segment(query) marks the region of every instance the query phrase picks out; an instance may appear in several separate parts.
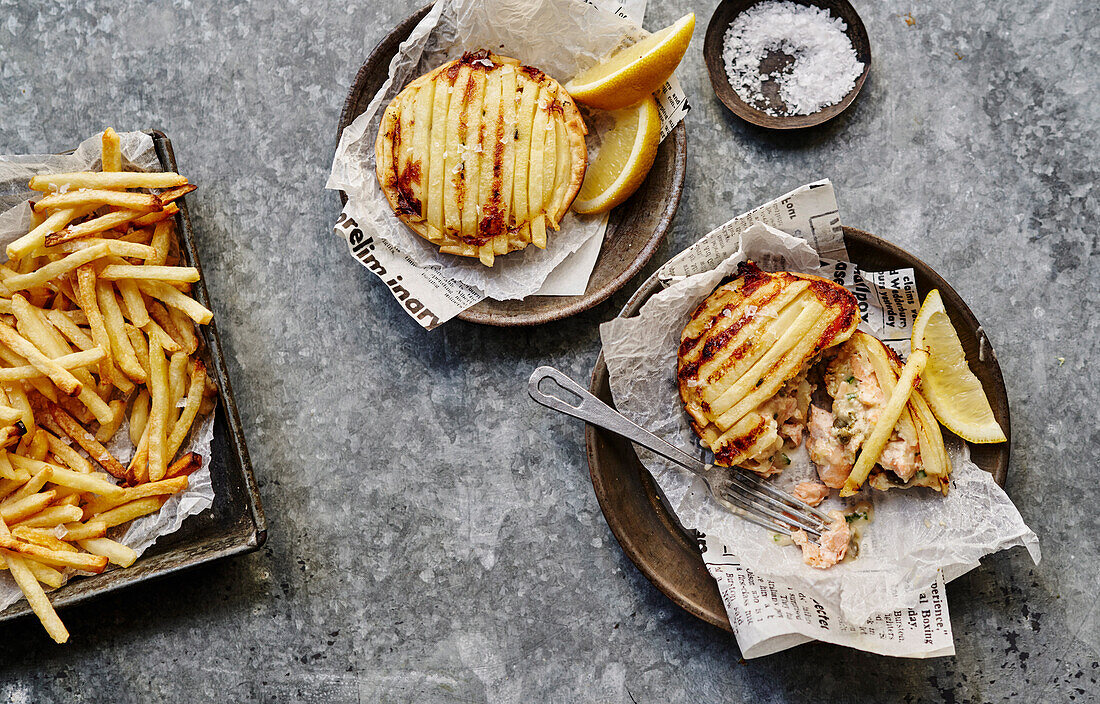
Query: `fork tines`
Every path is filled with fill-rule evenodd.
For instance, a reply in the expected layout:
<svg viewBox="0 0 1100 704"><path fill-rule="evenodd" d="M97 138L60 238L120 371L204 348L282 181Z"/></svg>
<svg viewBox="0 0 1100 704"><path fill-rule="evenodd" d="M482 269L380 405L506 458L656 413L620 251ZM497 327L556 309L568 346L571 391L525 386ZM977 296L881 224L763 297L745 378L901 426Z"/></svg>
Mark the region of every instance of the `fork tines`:
<svg viewBox="0 0 1100 704"><path fill-rule="evenodd" d="M771 530L786 534L798 529L803 530L815 539L820 536L829 520L823 512L772 486L760 479L739 470L731 469L726 474L727 484L716 493L716 497L746 520Z"/></svg>

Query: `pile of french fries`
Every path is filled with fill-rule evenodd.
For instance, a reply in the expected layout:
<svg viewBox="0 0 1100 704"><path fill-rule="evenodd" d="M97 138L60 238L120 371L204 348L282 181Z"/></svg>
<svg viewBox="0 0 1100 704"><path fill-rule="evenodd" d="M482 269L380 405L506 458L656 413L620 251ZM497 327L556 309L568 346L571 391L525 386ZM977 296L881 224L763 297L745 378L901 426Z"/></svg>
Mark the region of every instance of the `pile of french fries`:
<svg viewBox="0 0 1100 704"><path fill-rule="evenodd" d="M69 636L43 590L60 588L72 573L100 573L111 563L126 568L138 557L132 549L105 536L111 529L157 511L171 495L188 488L188 476L203 465L200 455L181 451L198 416L212 412L217 391L196 353L200 344L193 325L209 323L213 313L187 295L200 272L180 264L173 222L177 199L196 188L176 173L123 172L119 136L109 128L102 136L102 171L34 176L29 187L43 195L32 203L34 218L29 232L7 246L8 263L0 264L0 568L8 569L53 640L63 643ZM133 458L125 465L107 449L127 418Z"/></svg>

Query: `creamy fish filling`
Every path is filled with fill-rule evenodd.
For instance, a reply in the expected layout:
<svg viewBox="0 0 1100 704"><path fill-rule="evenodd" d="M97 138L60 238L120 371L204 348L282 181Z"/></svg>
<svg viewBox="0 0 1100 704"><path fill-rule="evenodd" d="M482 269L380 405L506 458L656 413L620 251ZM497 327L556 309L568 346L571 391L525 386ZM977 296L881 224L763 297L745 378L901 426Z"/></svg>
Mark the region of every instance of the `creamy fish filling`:
<svg viewBox="0 0 1100 704"><path fill-rule="evenodd" d="M833 400L831 412L812 404L809 413L807 449L823 483L832 488L841 488L851 471L860 449L871 432L887 401L869 359L853 345L844 345L825 368L824 381L827 393ZM916 438L899 426L895 428L879 460L879 465L905 483L914 477L920 469L919 448Z"/></svg>

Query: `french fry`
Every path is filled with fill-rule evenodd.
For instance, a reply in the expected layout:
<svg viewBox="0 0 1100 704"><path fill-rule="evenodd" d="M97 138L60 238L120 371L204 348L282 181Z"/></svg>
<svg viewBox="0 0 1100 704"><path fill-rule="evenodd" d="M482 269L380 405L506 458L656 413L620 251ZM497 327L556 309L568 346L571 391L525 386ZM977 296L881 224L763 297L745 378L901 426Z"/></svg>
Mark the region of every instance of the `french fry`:
<svg viewBox="0 0 1100 704"><path fill-rule="evenodd" d="M112 281L116 280L137 279L170 282L191 283L199 281L200 276L198 270L192 267L143 265L112 265L105 266L99 276L100 279Z"/></svg>
<svg viewBox="0 0 1100 704"><path fill-rule="evenodd" d="M153 212L135 219L131 224L132 227L141 228L167 221L180 211L178 207L175 203L168 203L162 210Z"/></svg>
<svg viewBox="0 0 1100 704"><path fill-rule="evenodd" d="M114 211L74 225L70 225L61 231L50 234L45 237L44 243L47 247L51 247L93 235L122 226L144 215L147 211L126 209L124 210Z"/></svg>
<svg viewBox="0 0 1100 704"><path fill-rule="evenodd" d="M108 527L105 522L98 519L94 519L85 523L74 522L63 524L63 540L74 542L81 540L93 538L105 537Z"/></svg>
<svg viewBox="0 0 1100 704"><path fill-rule="evenodd" d="M102 537L106 529L128 522L142 516L158 511L167 498L162 496L151 496L126 503L111 509L84 523L68 524L63 539L67 541L76 541L86 539L90 537Z"/></svg>
<svg viewBox="0 0 1100 704"><path fill-rule="evenodd" d="M51 472L47 479L53 484L74 489L84 493L89 493L107 497L120 497L124 495L124 489L109 482L99 473L93 473L87 474L36 460L32 460L15 455L9 455L13 465L34 472L36 467L40 473L45 470Z"/></svg>
<svg viewBox="0 0 1100 704"><path fill-rule="evenodd" d="M90 266L82 266L77 271L75 291L78 304L87 316L92 340L105 352L106 357L100 364L100 375L109 379L125 393L133 389L133 384L127 379L122 383L122 374L115 366L113 361L111 340L107 330L105 321L99 306L95 270ZM125 389L128 384L130 389Z"/></svg>
<svg viewBox="0 0 1100 704"><path fill-rule="evenodd" d="M77 172L73 173L42 174L32 177L28 186L34 191L58 191L88 188L122 189L139 188L169 188L187 184L187 179L174 172Z"/></svg>
<svg viewBox="0 0 1100 704"><path fill-rule="evenodd" d="M3 385L9 400L13 407L19 408L22 412L21 422L23 423L25 431L29 431L35 427L34 416L32 406L21 384L17 383L8 383Z"/></svg>
<svg viewBox="0 0 1100 704"><path fill-rule="evenodd" d="M74 471L80 472L86 474L94 471L90 461L85 458L69 445L62 441L57 436L52 433L46 432L45 436L47 440L50 452L58 460Z"/></svg>
<svg viewBox="0 0 1100 704"><path fill-rule="evenodd" d="M25 560L26 565L36 580L50 588L55 589L63 586L66 581L65 575L61 572L53 568L31 560ZM0 569L7 570L8 568L7 564L0 556Z"/></svg>
<svg viewBox="0 0 1100 704"><path fill-rule="evenodd" d="M85 350L58 357L53 360L64 369L71 370L93 366L106 357L102 350L98 348ZM32 365L23 365L18 367L0 368L0 382L10 382L28 379L46 377L45 373L41 370ZM0 412L0 423L8 417Z"/></svg>
<svg viewBox="0 0 1100 704"><path fill-rule="evenodd" d="M157 281L138 280L138 286L143 293L159 300L170 307L179 309L188 315L191 319L200 324L208 324L213 317L213 313L193 299L189 297L165 283Z"/></svg>
<svg viewBox="0 0 1100 704"><path fill-rule="evenodd" d="M161 346L156 338L152 337L149 341L149 356L150 372L148 383L151 400L151 408L146 429L148 452L148 474L150 481L158 481L164 477L171 457L166 451L166 439L170 407L170 390L168 386L168 366Z"/></svg>
<svg viewBox="0 0 1100 704"><path fill-rule="evenodd" d="M0 499L2 499L13 493L29 479L29 476L25 476L18 478L8 478L0 479Z"/></svg>
<svg viewBox="0 0 1100 704"><path fill-rule="evenodd" d="M86 215L96 208L92 205L59 210L52 213L41 223L29 232L7 246L6 252L10 260L15 261L20 260L28 254L42 247L47 236L63 228L70 222Z"/></svg>
<svg viewBox="0 0 1100 704"><path fill-rule="evenodd" d="M101 167L103 172L122 172L122 156L120 146L120 139L116 131L112 127L107 127L104 131L101 138Z"/></svg>
<svg viewBox="0 0 1100 704"><path fill-rule="evenodd" d="M124 567L129 567L135 562L138 556L134 550L122 544L107 538L92 538L78 541L79 546L90 553L106 557L112 563Z"/></svg>
<svg viewBox="0 0 1100 704"><path fill-rule="evenodd" d="M83 351L88 351L95 347L95 343L73 320L68 311L52 310L47 313L47 319L74 345ZM106 359L106 353L100 349L102 356Z"/></svg>
<svg viewBox="0 0 1100 704"><path fill-rule="evenodd" d="M170 458L175 456L190 432L191 427L198 413L205 389L206 375L205 365L201 361L196 359L192 364L191 378L184 406L166 442L166 456Z"/></svg>
<svg viewBox="0 0 1100 704"><path fill-rule="evenodd" d="M132 280L121 280L117 282L117 287L122 298L126 311L126 317L132 322L135 327L140 328L147 324L150 318L141 293L136 283Z"/></svg>
<svg viewBox="0 0 1100 704"><path fill-rule="evenodd" d="M53 474L53 468L47 465L42 467L32 474L31 478L17 491L0 503L0 506L9 505L26 498L39 492L48 480L49 482ZM27 469L25 466L20 468Z"/></svg>
<svg viewBox="0 0 1100 704"><path fill-rule="evenodd" d="M9 426L22 420L22 412L20 409L9 406L0 406L0 426ZM1 369L0 368L0 374L7 370Z"/></svg>
<svg viewBox="0 0 1100 704"><path fill-rule="evenodd" d="M194 330L194 323L188 316L178 309L172 308L167 311L173 325L179 343L185 353L189 355L194 354L198 348L198 338Z"/></svg>
<svg viewBox="0 0 1100 704"><path fill-rule="evenodd" d="M167 308L158 301L151 301L147 308L151 318L150 322L141 329L148 336L157 336L162 346L166 352L173 353L185 349L182 342L183 336L177 329L175 321Z"/></svg>
<svg viewBox="0 0 1100 704"><path fill-rule="evenodd" d="M114 477L122 479L126 478L126 468L98 441L68 414L60 408L54 406L49 408L50 415L62 432L73 440L85 450L93 460Z"/></svg>
<svg viewBox="0 0 1100 704"><path fill-rule="evenodd" d="M48 443L44 434L37 430L32 434L30 434L31 441L29 445L25 457L43 462L48 452Z"/></svg>
<svg viewBox="0 0 1100 704"><path fill-rule="evenodd" d="M879 459L912 393L929 358L929 353L925 350L917 349L911 353L902 370L891 394L869 436L864 442L859 456L840 493L842 498L856 494Z"/></svg>
<svg viewBox="0 0 1100 704"><path fill-rule="evenodd" d="M23 542L12 538L4 539L0 538L0 547L6 550L18 553L22 556L55 567L66 567L89 572L97 573L101 572L106 568L108 561L106 557L85 553L51 550L40 546Z"/></svg>
<svg viewBox="0 0 1100 704"><path fill-rule="evenodd" d="M47 376L66 395L73 396L80 393L82 386L78 380L67 370L44 354L33 344L20 335L16 330L6 323L0 322L0 341L17 354L23 357Z"/></svg>
<svg viewBox="0 0 1100 704"><path fill-rule="evenodd" d="M3 284L12 292L40 286L69 272L110 254L108 245L101 244L74 252L61 259L45 265L30 273L13 276L4 280Z"/></svg>
<svg viewBox="0 0 1100 704"><path fill-rule="evenodd" d="M188 387L188 354L184 352L178 352L171 355L168 367L169 408L175 410L186 394ZM176 418L174 413L171 417L171 421L174 425ZM15 411L17 420L19 411Z"/></svg>
<svg viewBox="0 0 1100 704"><path fill-rule="evenodd" d="M30 478L29 473L23 470L19 470L12 466L6 451L0 451L0 478L21 482L27 482ZM0 499L8 494L0 490Z"/></svg>
<svg viewBox="0 0 1100 704"><path fill-rule="evenodd" d="M139 363L146 374L147 379L149 371L148 348L148 342L142 331L130 324L126 324L125 327L127 336Z"/></svg>
<svg viewBox="0 0 1100 704"><path fill-rule="evenodd" d="M59 506L55 505L46 508L12 525L20 526L50 528L66 523L80 520L83 513L81 509L75 506L67 505Z"/></svg>
<svg viewBox="0 0 1100 704"><path fill-rule="evenodd" d="M89 205L100 206L107 205L116 206L132 210L143 211L160 210L163 206L159 197L153 194L95 189L82 189L63 193L53 193L42 198L34 204L34 210L41 212L53 209Z"/></svg>
<svg viewBox="0 0 1100 704"><path fill-rule="evenodd" d="M131 485L143 483L149 481L148 472L148 455L149 425L147 420L144 432L135 448L135 452L127 468L127 472L128 478L127 483Z"/></svg>
<svg viewBox="0 0 1100 704"><path fill-rule="evenodd" d="M16 538L51 550L67 552L77 552L78 550L70 544L60 540L51 531L40 528L34 528L23 526L11 527L11 535Z"/></svg>
<svg viewBox="0 0 1100 704"><path fill-rule="evenodd" d="M27 566L25 559L16 553L8 551L0 551L14 579L27 599L29 604L47 632L56 643L62 644L68 641L69 634L33 573Z"/></svg>
<svg viewBox="0 0 1100 704"><path fill-rule="evenodd" d="M170 465L166 474L166 479L169 479L181 476L187 476L201 469L203 458L197 453L191 452L183 455Z"/></svg>
<svg viewBox="0 0 1100 704"><path fill-rule="evenodd" d="M155 254L153 248L143 244L117 239L109 239L98 237L88 237L59 244L42 253L48 256L60 253L67 254L101 245L105 245L112 256L126 258L147 259Z"/></svg>
<svg viewBox="0 0 1100 704"><path fill-rule="evenodd" d="M150 410L151 399L147 389L143 389L135 399L131 411L129 429L129 433L131 441L135 447L139 444L142 436L144 432Z"/></svg>
<svg viewBox="0 0 1100 704"><path fill-rule="evenodd" d="M83 510L83 519L87 520L123 504L149 497L171 495L186 489L189 482L188 477L182 473L171 478L149 482L125 489L120 496L114 497L98 496L85 503Z"/></svg>
<svg viewBox="0 0 1100 704"><path fill-rule="evenodd" d="M119 430L126 416L126 407L124 402L120 399L115 399L110 402L109 407L114 414L112 419L106 423L101 424L94 437L102 443L109 442Z"/></svg>
<svg viewBox="0 0 1100 704"><path fill-rule="evenodd" d="M10 504L0 506L0 517L8 524L16 523L39 512L52 502L57 496L56 489L33 494Z"/></svg>
<svg viewBox="0 0 1100 704"><path fill-rule="evenodd" d="M146 382L146 373L138 361L125 330L123 316L112 284L101 280L96 282L96 296L103 319L106 332L110 341L112 355L122 372L134 382Z"/></svg>

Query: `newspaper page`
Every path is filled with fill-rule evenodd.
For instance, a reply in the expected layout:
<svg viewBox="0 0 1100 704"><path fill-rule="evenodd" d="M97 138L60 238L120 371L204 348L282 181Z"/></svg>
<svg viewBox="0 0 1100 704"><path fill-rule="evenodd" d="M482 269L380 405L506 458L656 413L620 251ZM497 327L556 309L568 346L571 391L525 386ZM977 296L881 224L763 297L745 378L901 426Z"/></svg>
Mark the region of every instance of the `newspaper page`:
<svg viewBox="0 0 1100 704"><path fill-rule="evenodd" d="M666 285L674 280L713 269L739 247L741 234L755 223L763 223L807 241L823 259L848 260L834 189L830 181L826 179L803 186L728 221L674 257L658 270L658 278Z"/></svg>
<svg viewBox="0 0 1100 704"><path fill-rule="evenodd" d="M697 479L654 454L639 449L639 457L660 486L668 506L685 528L696 531L705 560L718 585L745 658L757 657L815 639L894 656L928 658L954 652L943 584L978 565L981 556L1016 545L1026 546L1036 563L1040 557L1038 541L1003 490L970 460L965 443L952 442L946 447L953 469L949 495L867 491L856 499L872 502L875 518L861 541L858 559L825 571L804 566L798 549L778 545L765 530L733 518L711 501ZM677 446L698 448L697 438L680 406L675 370L680 331L688 314L744 261L751 258L766 269L810 272L842 283L858 297L861 310L861 328L898 348L907 338L919 305L913 271L863 272L848 260L823 259L810 241L760 221L746 224L742 218L794 211L781 225L807 233L817 231L816 240L838 251L830 233L842 233L830 182L821 181L794 191L720 227L666 265L666 287L647 302L635 317L613 319L600 327L615 406L635 422ZM802 445L790 454L793 463L771 482L787 491L796 483L818 475ZM847 508L852 500L831 497L821 510Z"/></svg>
<svg viewBox="0 0 1100 704"><path fill-rule="evenodd" d="M535 263L539 253L525 253L522 263L517 252L510 261L504 260L496 269L515 264L516 273L489 272L479 265L462 270L423 260L424 251L408 251L394 243L388 236L362 224L362 204L353 203L354 190L373 187L373 164L368 175L360 159L353 155L345 139L341 140L327 187L344 189L350 196L333 230L348 242L349 254L384 282L406 312L425 328L432 329L488 297L503 299L537 295L580 295L585 291L600 251L608 220L606 216L576 222L586 234L567 250L548 258L549 269ZM655 95L661 119L661 139L665 138L688 112L687 98L674 75ZM646 5L645 0L630 0L620 3L613 0L581 0L602 13L624 19L636 25L632 31L636 38L649 34L640 28ZM440 21L440 13L433 12L421 24L432 24L415 30L413 35L422 35ZM599 133L594 130L589 134L590 158L599 145ZM470 7L457 2L460 12L471 12ZM569 13L568 3L562 0L560 12ZM355 232L361 233L354 244L349 238ZM360 143L371 135L359 135ZM512 4L521 5L523 0L515 0ZM531 287L528 279L536 281Z"/></svg>
<svg viewBox="0 0 1100 704"><path fill-rule="evenodd" d="M812 640L818 640L891 656L925 658L954 655L953 636L942 574L913 606L878 615L862 625L853 625L836 617L835 611L805 592L770 579L761 579L752 571L742 566L734 551L720 542L703 536L700 541L704 564L717 583L743 657L749 659L769 655Z"/></svg>

